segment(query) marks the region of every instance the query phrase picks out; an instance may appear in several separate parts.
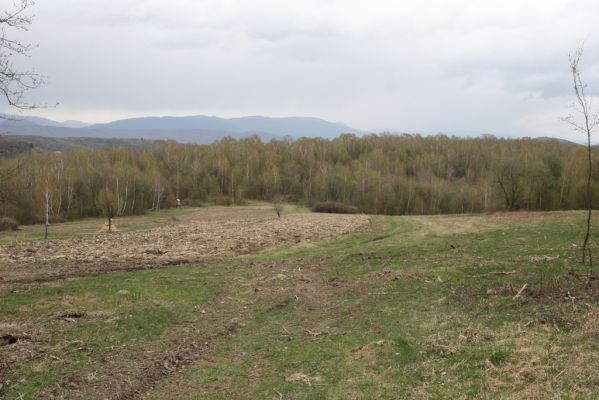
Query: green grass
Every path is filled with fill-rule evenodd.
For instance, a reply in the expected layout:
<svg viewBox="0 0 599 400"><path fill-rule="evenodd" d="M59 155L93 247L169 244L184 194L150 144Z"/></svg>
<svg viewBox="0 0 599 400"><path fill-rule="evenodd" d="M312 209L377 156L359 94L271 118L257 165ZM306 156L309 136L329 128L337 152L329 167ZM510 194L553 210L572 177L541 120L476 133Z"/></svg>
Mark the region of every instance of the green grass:
<svg viewBox="0 0 599 400"><path fill-rule="evenodd" d="M217 261L209 265L115 274L60 282L40 287L24 287L16 292L0 292L0 323L32 324L50 341L46 348L65 363L46 358L21 362L5 373L0 395L10 398L34 399L56 387L67 398L98 398L100 387L84 383L69 387L73 377L86 377L109 366L122 372L120 378L137 374L136 368L149 350L161 354L192 340L209 343L210 353L197 357L185 370L165 376L159 384L146 388L145 399L258 399L561 398L593 399L599 396L598 320L596 287L587 288L567 273L571 270L586 272L579 264L578 248L583 224L582 213L556 213L548 215L514 216L372 217L372 230L318 243L269 250L259 254ZM103 313L71 323L47 316L70 309ZM237 330L226 329L232 317L244 322ZM527 284L523 297L515 298L510 288L517 290ZM114 361L122 351L129 359ZM568 291L577 300L563 299ZM305 379L292 379L295 374L305 374Z"/></svg>
<svg viewBox="0 0 599 400"><path fill-rule="evenodd" d="M119 347L134 344L139 347L152 342L152 349L157 347L155 343L162 333L186 318L190 318L220 289L206 284L209 277L216 276L219 272L207 268L194 270L174 268L167 270L141 271L135 274L112 274L90 279L82 279L69 281L36 290L13 293L5 292L0 293L0 323L26 324L34 320L36 330L58 350L53 356L61 359L68 357L70 362L54 364L50 368L47 362L36 362L19 365L8 374L7 380L20 379L29 382L25 387L7 393L8 397L30 392L33 398L36 389L53 384L60 378L76 372L86 371L91 361L103 358ZM87 314L74 323L59 316L61 312L67 312L72 310L82 311ZM73 345L84 348L82 352L70 352Z"/></svg>

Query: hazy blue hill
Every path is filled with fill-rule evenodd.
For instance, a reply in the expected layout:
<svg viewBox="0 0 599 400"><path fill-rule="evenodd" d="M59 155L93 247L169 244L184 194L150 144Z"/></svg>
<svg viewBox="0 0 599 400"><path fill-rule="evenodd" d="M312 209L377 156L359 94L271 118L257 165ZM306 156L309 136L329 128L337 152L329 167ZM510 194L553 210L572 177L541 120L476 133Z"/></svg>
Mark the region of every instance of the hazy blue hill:
<svg viewBox="0 0 599 400"><path fill-rule="evenodd" d="M69 121L59 122L39 117L19 116L10 116L12 119L0 119L0 135L19 135L54 138L144 139L148 141L159 140L173 140L183 143L209 144L228 136L237 139L257 135L264 141L290 136L294 138L311 137L333 138L343 133L353 133L361 135L367 132L352 128L342 123L334 123L322 119L309 117L287 117L275 118L260 116L251 116L235 118L222 118L214 116L196 115L194 116L174 117L170 116L160 117L144 117L119 120L107 123L89 125L78 121ZM532 139L541 141L556 140L565 144L578 145L567 140L545 137ZM472 131L459 136L480 136Z"/></svg>
<svg viewBox="0 0 599 400"><path fill-rule="evenodd" d="M203 116L197 116L175 117L166 116L164 117L144 117L124 119L102 124L95 124L89 127L92 129L144 130L186 130L195 129L219 131L225 131L227 127L226 120L217 117Z"/></svg>
<svg viewBox="0 0 599 400"><path fill-rule="evenodd" d="M33 123L37 125L44 126L56 127L71 128L81 128L91 125L84 122L73 120L64 121L60 122L40 117L34 117L28 116L23 119L24 123L25 122Z"/></svg>
<svg viewBox="0 0 599 400"><path fill-rule="evenodd" d="M540 141L556 141L562 144L573 145L577 146L581 145L581 143L577 143L564 139L548 137L538 137L533 139Z"/></svg>
<svg viewBox="0 0 599 400"><path fill-rule="evenodd" d="M73 128L58 126L51 126L39 125L30 121L22 120L24 121L4 121L0 122L0 134L5 135L25 135L34 136L57 137L91 137L93 136L86 133L84 128Z"/></svg>
<svg viewBox="0 0 599 400"><path fill-rule="evenodd" d="M32 125L53 127L74 128L81 128L91 125L82 121L71 120L60 122L41 117L16 115L4 114L0 114L0 117L5 118L0 120L0 126L4 127L25 126L32 126Z"/></svg>
<svg viewBox="0 0 599 400"><path fill-rule="evenodd" d="M238 139L257 134L262 140L267 141L289 135L295 138L303 136L332 138L342 133L350 132L358 134L364 133L340 123L333 123L318 118L300 117L273 118L257 116L234 118L229 119L212 116L197 115L184 117L148 117L125 119L107 123L90 125L77 121L58 122L38 117L10 116L11 119L0 120L0 134L11 135L39 136L57 138L116 138L158 140L175 140L179 142L190 143L208 144L228 136Z"/></svg>
<svg viewBox="0 0 599 400"><path fill-rule="evenodd" d="M238 134L268 134L272 136L281 136L290 135L294 137L311 136L333 137L343 133L351 132L359 134L364 132L340 123L333 123L318 118L302 117L293 117L275 118L256 116L233 118L228 119L219 117L198 115L199 116L173 117L149 117L125 119L103 124L96 124L89 127L89 129L145 130L193 130L221 132L231 135Z"/></svg>

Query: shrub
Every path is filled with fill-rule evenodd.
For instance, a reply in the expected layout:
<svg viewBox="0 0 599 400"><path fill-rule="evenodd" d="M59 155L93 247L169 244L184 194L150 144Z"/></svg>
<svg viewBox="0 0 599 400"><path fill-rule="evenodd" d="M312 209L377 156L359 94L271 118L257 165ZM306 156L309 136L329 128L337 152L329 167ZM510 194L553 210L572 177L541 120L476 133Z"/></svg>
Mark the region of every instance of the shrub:
<svg viewBox="0 0 599 400"><path fill-rule="evenodd" d="M315 204L312 209L313 212L330 213L351 214L355 214L359 212L358 208L354 206L348 205L339 202L329 201L324 202L320 202Z"/></svg>
<svg viewBox="0 0 599 400"><path fill-rule="evenodd" d="M201 198L187 198L182 200L182 206L199 207L204 207L205 205Z"/></svg>
<svg viewBox="0 0 599 400"><path fill-rule="evenodd" d="M63 223L67 221L67 219L62 215L58 217L54 216L50 216L49 218L49 222L52 223Z"/></svg>
<svg viewBox="0 0 599 400"><path fill-rule="evenodd" d="M208 196L208 202L213 204L217 206L229 206L233 204L232 200L230 196L220 195L211 195L213 196Z"/></svg>
<svg viewBox="0 0 599 400"><path fill-rule="evenodd" d="M17 221L12 218L7 217L3 217L1 218L0 219L0 231L14 230L12 231L14 231L18 229L18 225Z"/></svg>

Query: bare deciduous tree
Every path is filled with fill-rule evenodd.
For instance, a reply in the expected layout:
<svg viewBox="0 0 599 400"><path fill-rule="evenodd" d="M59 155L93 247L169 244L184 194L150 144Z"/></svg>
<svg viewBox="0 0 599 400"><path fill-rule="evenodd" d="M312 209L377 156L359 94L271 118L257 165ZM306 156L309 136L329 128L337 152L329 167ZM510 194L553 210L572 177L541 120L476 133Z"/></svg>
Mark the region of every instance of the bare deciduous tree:
<svg viewBox="0 0 599 400"><path fill-rule="evenodd" d="M97 205L100 209L105 217L107 218L108 232L111 233L113 224L112 220L117 214L117 197L115 193L107 187L99 192L97 200Z"/></svg>
<svg viewBox="0 0 599 400"><path fill-rule="evenodd" d="M280 219L285 206L285 198L284 196L280 194L276 194L272 199L273 210L274 210L278 217Z"/></svg>
<svg viewBox="0 0 599 400"><path fill-rule="evenodd" d="M49 216L50 200L49 191L49 187L48 182L46 182L45 195L45 223L44 240L47 240L48 238Z"/></svg>
<svg viewBox="0 0 599 400"><path fill-rule="evenodd" d="M580 71L580 64L583 53L583 48L581 45L574 53L569 55L569 59L573 82L573 87L576 99L574 106L576 112L579 116L569 115L563 119L576 130L585 134L587 138L588 172L586 183L586 193L588 209L587 221L582 250L582 261L584 264L587 254L589 255L590 274L592 267L592 256L588 249L591 227L592 201L592 167L591 136L593 131L599 122L599 114L594 111L592 101L592 97L586 93L587 86L582 79Z"/></svg>
<svg viewBox="0 0 599 400"><path fill-rule="evenodd" d="M40 106L28 102L25 97L26 92L39 86L44 82L43 77L32 70L21 70L13 65L13 60L15 56L28 56L34 45L14 39L11 35L15 31L27 31L32 22L32 16L28 14L28 9L36 3L32 0L21 0L14 3L13 9L0 11L0 93L6 100L9 105L18 109L33 109Z"/></svg>

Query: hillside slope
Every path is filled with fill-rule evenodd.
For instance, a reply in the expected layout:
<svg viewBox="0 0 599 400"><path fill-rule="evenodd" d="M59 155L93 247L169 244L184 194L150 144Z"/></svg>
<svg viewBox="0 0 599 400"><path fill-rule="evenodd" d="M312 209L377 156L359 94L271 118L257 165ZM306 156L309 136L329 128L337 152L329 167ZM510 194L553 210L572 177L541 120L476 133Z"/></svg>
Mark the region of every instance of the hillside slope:
<svg viewBox="0 0 599 400"><path fill-rule="evenodd" d="M208 144L228 136L238 139L257 134L264 141L287 136L298 138L303 136L332 138L340 134L349 132L360 134L364 132L341 123L333 123L317 118L299 117L275 118L256 116L226 119L212 116L197 115L184 117L149 117L125 119L102 124L96 124L85 126L76 121L58 122L35 117L23 117L19 119L8 119L0 122L0 134L15 135L39 136L59 138L70 137L119 138L155 140L173 140L186 143Z"/></svg>

